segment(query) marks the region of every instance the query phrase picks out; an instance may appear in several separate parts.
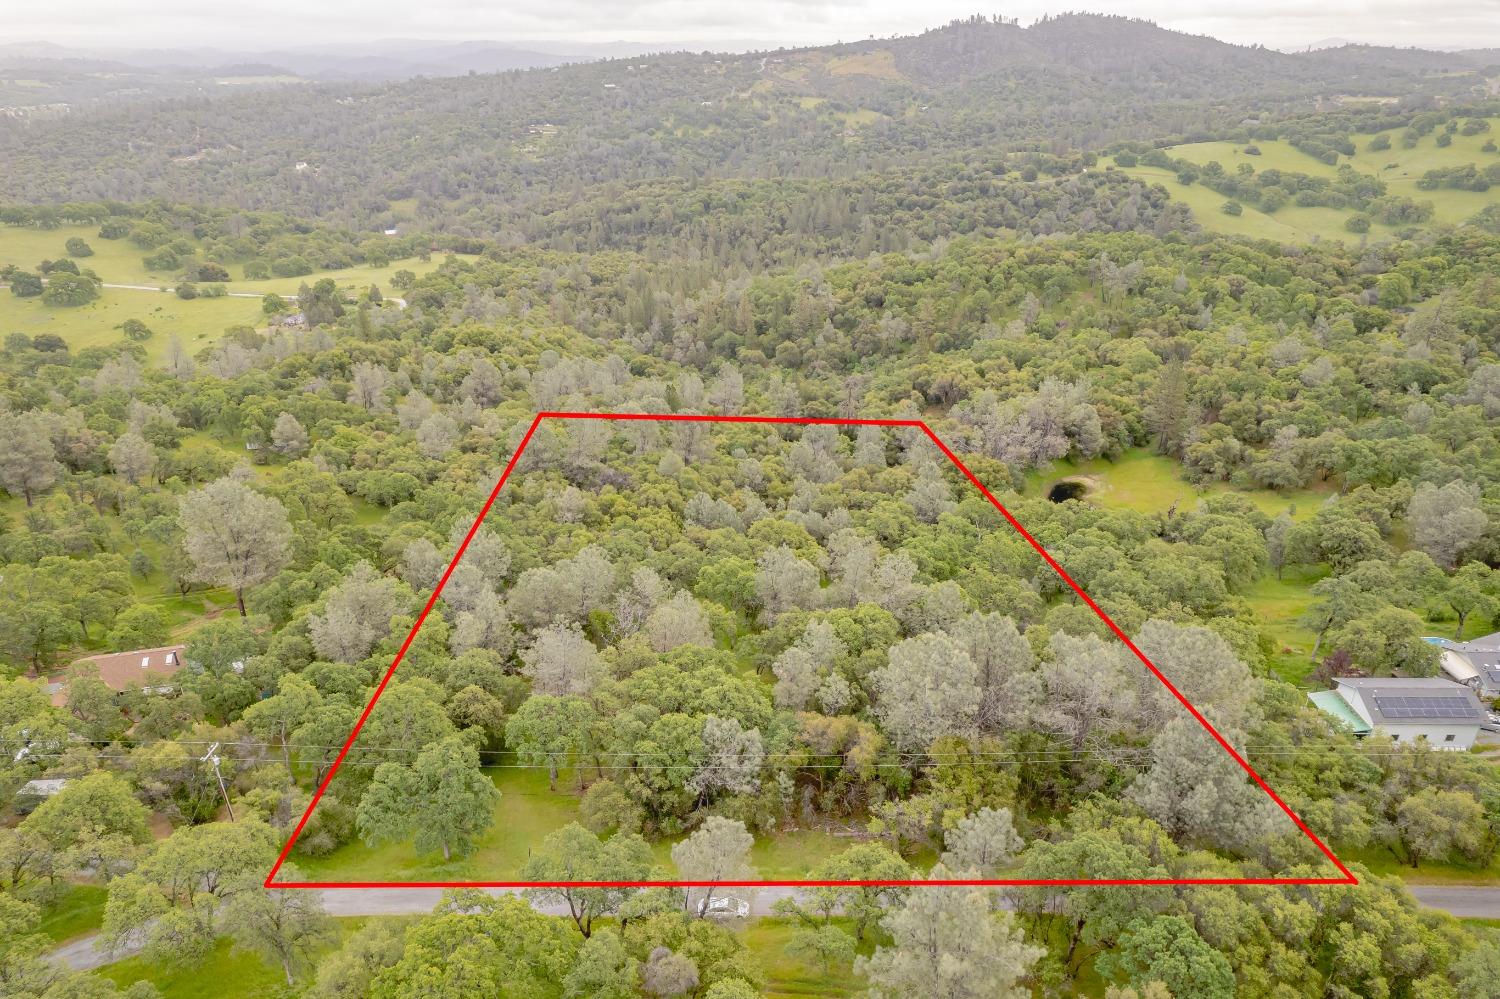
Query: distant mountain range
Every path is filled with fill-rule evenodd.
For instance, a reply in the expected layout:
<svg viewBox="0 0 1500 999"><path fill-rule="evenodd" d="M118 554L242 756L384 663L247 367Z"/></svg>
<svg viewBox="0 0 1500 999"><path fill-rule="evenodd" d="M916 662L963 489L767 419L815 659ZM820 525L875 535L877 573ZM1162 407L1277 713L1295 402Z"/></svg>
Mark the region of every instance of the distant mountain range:
<svg viewBox="0 0 1500 999"><path fill-rule="evenodd" d="M562 40L433 40L392 38L373 41L302 45L271 49L194 48L126 49L70 47L47 42L0 43L0 68L47 68L77 72L141 72L180 77L264 75L282 75L314 80L394 81L421 76L439 77L540 68L666 52L718 52L787 51L773 42L749 39L733 44L702 42L630 42L586 43ZM1332 36L1284 52L1289 55L1316 55L1347 63L1377 63L1424 71L1474 68L1500 61L1499 49L1443 51L1368 45ZM1272 51L1260 46L1239 46L1162 29L1148 22L1124 18L1084 16L1100 25L1100 41L1116 40L1122 33L1147 40L1159 51L1164 45L1182 51ZM1059 17L1045 19L1026 29L1015 23L998 24L987 40L1009 50L1011 41L1026 39L1028 48L1047 44L1046 37L1058 35L1057 24L1069 24L1068 33L1076 33L1079 18ZM859 47L900 45L900 38L847 43Z"/></svg>
<svg viewBox="0 0 1500 999"><path fill-rule="evenodd" d="M386 39L366 42L303 45L278 49L172 48L146 49L74 48L47 42L0 43L0 67L54 68L78 72L109 72L124 69L180 76L239 76L247 66L267 72L320 80L392 81L420 76L450 76L536 68L670 51L726 51L724 44L627 42L591 43L541 40L510 43L497 40L450 41L436 40ZM773 42L747 41L726 49L735 52L774 48Z"/></svg>
<svg viewBox="0 0 1500 999"><path fill-rule="evenodd" d="M1497 50L1444 52L1351 44L1299 53L1232 44L1118 16L1063 15L1023 27L1012 21L972 17L912 36L736 54L698 51L621 57L609 46L551 50L478 42L382 42L264 52L195 52L196 67L173 51L129 54L157 70L131 67L137 78L76 71L88 54L8 45L0 56L71 68L45 91L35 70L0 81L0 201L167 200L283 210L366 228L396 220L389 203L418 204L432 223L525 238L538 212L567 215L549 196L617 185L645 190L655 199L670 185L826 178L961 163L1023 151L1097 150L1121 141L1179 141L1327 111L1350 99L1398 114L1489 100L1500 66ZM590 216L568 219L565 243L592 238ZM675 205L667 214L700 212L711 200Z"/></svg>

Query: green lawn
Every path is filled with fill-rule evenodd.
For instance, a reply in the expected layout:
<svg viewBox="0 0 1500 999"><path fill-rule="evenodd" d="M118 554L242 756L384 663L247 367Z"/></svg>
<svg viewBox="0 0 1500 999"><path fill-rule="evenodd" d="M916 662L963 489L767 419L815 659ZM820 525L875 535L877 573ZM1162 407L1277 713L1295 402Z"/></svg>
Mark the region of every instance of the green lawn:
<svg viewBox="0 0 1500 999"><path fill-rule="evenodd" d="M496 809L496 820L471 854L444 864L439 854L419 858L409 842L370 847L360 842L349 843L321 858L298 856L296 862L309 880L507 880L520 878L531 847L556 830L577 819L579 804L574 773L562 771L556 792L549 790L546 769L498 767L487 770L502 795ZM856 841L815 830L800 830L757 838L750 859L761 879L785 879L803 877L811 867ZM674 839L665 839L652 843L654 855L665 870L672 871L670 852Z"/></svg>
<svg viewBox="0 0 1500 999"><path fill-rule="evenodd" d="M360 842L350 843L321 858L295 857L308 879L359 880L498 880L519 878L530 848L550 833L577 818L579 797L570 790L576 786L571 772L563 772L556 792L549 791L546 769L522 768L492 768L488 772L502 795L496 809L496 821L471 855L445 864L440 854L418 857L410 843L389 844L371 848Z"/></svg>
<svg viewBox="0 0 1500 999"><path fill-rule="evenodd" d="M211 953L202 963L176 969L167 968L138 956L123 959L100 968L97 973L123 987L144 979L155 985L164 999L214 999L219 996L240 999L275 996L286 983L280 969L269 964L256 954L235 951L229 938L221 938Z"/></svg>
<svg viewBox="0 0 1500 999"><path fill-rule="evenodd" d="M140 980L147 980L156 986L164 999L277 999L287 995L283 970L254 953L236 950L228 937L218 939L214 949L202 963L176 969L167 968L138 956L123 959L100 968L97 973L123 987ZM333 950L371 918L336 918L338 940L323 953ZM308 973L304 970L299 985L305 985ZM400 919L404 917L374 917Z"/></svg>
<svg viewBox="0 0 1500 999"><path fill-rule="evenodd" d="M797 927L797 922L778 918L763 918L750 922L741 932L742 938L766 976L765 994L773 999L808 996L835 997L854 996L863 992L864 980L853 973L851 963L846 962L835 965L825 972L820 963L807 964L787 954L785 949ZM872 935L867 933L866 940L859 948L860 954L869 955L874 949ZM852 923L848 920L835 918L834 923L842 926L852 934Z"/></svg>
<svg viewBox="0 0 1500 999"><path fill-rule="evenodd" d="M98 930L102 923L107 891L103 886L87 884L74 884L66 887L58 898L44 908L38 930L56 942L61 943Z"/></svg>

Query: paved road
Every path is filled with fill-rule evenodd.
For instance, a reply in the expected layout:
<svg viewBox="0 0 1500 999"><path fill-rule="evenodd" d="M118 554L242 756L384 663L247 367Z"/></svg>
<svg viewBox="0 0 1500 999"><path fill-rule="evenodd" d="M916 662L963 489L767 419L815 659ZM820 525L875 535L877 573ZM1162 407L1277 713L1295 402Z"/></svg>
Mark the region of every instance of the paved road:
<svg viewBox="0 0 1500 999"><path fill-rule="evenodd" d="M442 897L442 890L426 888L398 889L369 888L320 890L325 910L334 917L428 914ZM129 956L139 951L139 946L128 946L112 953L97 949L98 935L91 935L68 942L52 952L51 958L75 970L90 970ZM794 888L763 888L751 890L731 888L721 892L750 900L752 915L768 915L777 900L798 894ZM566 908L557 905L534 904L538 911L551 915L566 915ZM486 893L495 896L519 893L520 889L485 889Z"/></svg>
<svg viewBox="0 0 1500 999"><path fill-rule="evenodd" d="M1428 885L1408 885L1409 889L1421 904L1427 907L1444 910L1456 916L1465 917L1500 918L1500 886Z"/></svg>
<svg viewBox="0 0 1500 999"><path fill-rule="evenodd" d="M383 915L409 915L429 913L441 898L442 890L425 888L403 889L326 889L320 892L326 911L336 917ZM1500 918L1500 886L1410 885L1409 889L1420 904L1461 917ZM76 970L96 968L134 953L139 948L129 947L112 954L95 949L97 935L90 935L63 945L51 954L54 959ZM779 887L754 889L727 889L728 893L750 900L752 915L768 915L779 899L799 896L798 889ZM537 905L538 910L551 915L563 915L567 911L563 907ZM484 889L489 895L517 894L520 889Z"/></svg>

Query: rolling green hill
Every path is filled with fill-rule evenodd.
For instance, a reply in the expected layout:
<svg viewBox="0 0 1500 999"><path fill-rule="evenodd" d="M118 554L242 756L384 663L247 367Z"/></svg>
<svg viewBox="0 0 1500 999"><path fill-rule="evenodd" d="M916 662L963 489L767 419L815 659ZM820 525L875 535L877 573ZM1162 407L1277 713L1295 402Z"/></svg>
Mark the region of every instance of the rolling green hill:
<svg viewBox="0 0 1500 999"><path fill-rule="evenodd" d="M1499 119L1490 118L1491 131L1471 135L1453 134L1449 145L1439 146L1437 132L1420 137L1410 149L1402 144L1403 129L1389 129L1375 134L1354 136L1356 151L1353 156L1339 155L1333 164L1298 149L1284 138L1249 142L1215 141L1195 142L1165 147L1166 155L1201 166L1216 162L1231 174L1246 165L1259 174L1272 170L1333 180L1344 166L1384 182L1387 193L1432 204L1431 223L1451 225L1462 224L1487 207L1500 204L1500 184L1484 192L1446 188L1423 190L1418 183L1427 172L1473 165L1479 169L1500 162L1500 152L1484 147L1494 142ZM1129 175L1163 185L1173 198L1187 205L1204 228L1226 234L1299 241L1318 239L1358 241L1360 236L1344 227L1347 220L1357 212L1353 208L1305 207L1290 203L1269 214L1247 203L1239 216L1224 213L1225 196L1199 183L1183 184L1172 170L1156 166L1138 165L1124 168ZM1371 238L1391 237L1404 227L1373 221L1369 233ZM1390 147L1374 151L1369 146L1383 138Z"/></svg>

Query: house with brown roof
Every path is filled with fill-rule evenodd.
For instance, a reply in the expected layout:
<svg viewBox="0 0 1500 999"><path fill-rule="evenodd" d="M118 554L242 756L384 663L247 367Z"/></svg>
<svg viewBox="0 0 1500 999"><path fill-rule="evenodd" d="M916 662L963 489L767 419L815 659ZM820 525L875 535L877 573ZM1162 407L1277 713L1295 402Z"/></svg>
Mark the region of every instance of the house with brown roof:
<svg viewBox="0 0 1500 999"><path fill-rule="evenodd" d="M96 675L112 690L121 692L138 683L146 693L170 692L172 687L169 681L183 666L182 657L185 646L179 645L95 655L77 661L68 671L69 677L80 675ZM65 682L55 682L48 687L54 705L61 706L66 704Z"/></svg>

